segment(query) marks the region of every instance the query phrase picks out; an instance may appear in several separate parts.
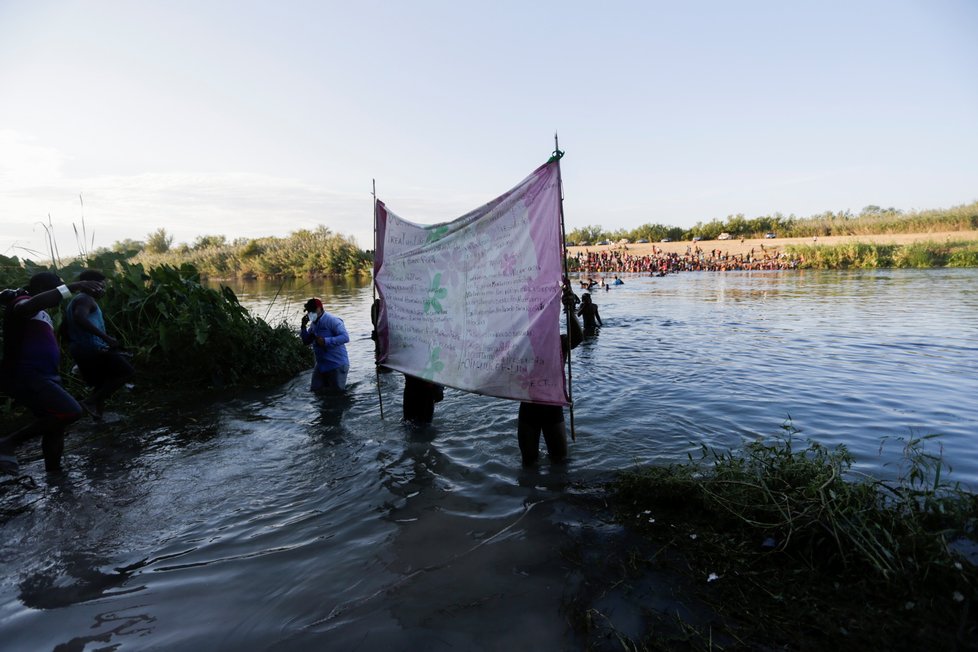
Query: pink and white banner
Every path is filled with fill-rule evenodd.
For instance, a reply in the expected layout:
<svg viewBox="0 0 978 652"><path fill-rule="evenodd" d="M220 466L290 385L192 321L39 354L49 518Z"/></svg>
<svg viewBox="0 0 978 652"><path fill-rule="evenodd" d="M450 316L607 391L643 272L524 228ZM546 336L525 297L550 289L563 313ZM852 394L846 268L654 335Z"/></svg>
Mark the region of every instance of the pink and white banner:
<svg viewBox="0 0 978 652"><path fill-rule="evenodd" d="M450 222L432 225L414 224L395 215L379 200L376 211L377 244L374 272L381 303L377 327L381 365L443 385L490 396L555 405L567 405L560 344L561 251L560 204L557 161L542 165L513 189L480 208Z"/></svg>

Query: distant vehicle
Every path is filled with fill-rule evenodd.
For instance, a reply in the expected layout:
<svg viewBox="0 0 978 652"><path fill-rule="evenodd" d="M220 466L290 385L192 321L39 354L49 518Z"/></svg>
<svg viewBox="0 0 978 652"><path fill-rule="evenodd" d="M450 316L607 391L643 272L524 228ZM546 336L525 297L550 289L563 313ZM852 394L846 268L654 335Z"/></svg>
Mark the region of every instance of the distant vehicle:
<svg viewBox="0 0 978 652"><path fill-rule="evenodd" d="M719 240L727 240L731 239L732 235L726 232L722 232L724 233L719 234L717 238Z"/></svg>
<svg viewBox="0 0 978 652"><path fill-rule="evenodd" d="M700 236L694 236L692 239L693 242L698 242L702 240L702 237Z"/></svg>
<svg viewBox="0 0 978 652"><path fill-rule="evenodd" d="M765 238L769 239L773 239L777 237L775 232L769 232L764 235Z"/></svg>
<svg viewBox="0 0 978 652"><path fill-rule="evenodd" d="M607 245L612 244L607 240L603 240L596 243L598 245Z"/></svg>
<svg viewBox="0 0 978 652"><path fill-rule="evenodd" d="M637 240L636 243L641 244L649 243L649 240L643 238Z"/></svg>
<svg viewBox="0 0 978 652"><path fill-rule="evenodd" d="M583 241L579 243L579 246L589 246L590 243L587 241Z"/></svg>
<svg viewBox="0 0 978 652"><path fill-rule="evenodd" d="M661 239L661 242L666 243L673 241L671 240L673 239L666 237L668 238L665 238Z"/></svg>

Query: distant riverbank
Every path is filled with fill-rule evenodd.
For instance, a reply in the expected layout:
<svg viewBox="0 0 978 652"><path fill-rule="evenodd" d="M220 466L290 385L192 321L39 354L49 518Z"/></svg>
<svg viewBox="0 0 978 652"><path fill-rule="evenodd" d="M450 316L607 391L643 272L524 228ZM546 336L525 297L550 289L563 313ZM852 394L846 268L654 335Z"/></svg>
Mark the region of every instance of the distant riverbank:
<svg viewBox="0 0 978 652"><path fill-rule="evenodd" d="M802 269L978 268L978 230L913 233L780 238L712 240L607 245L595 247L570 247L568 252L572 265L594 272L660 272Z"/></svg>
<svg viewBox="0 0 978 652"><path fill-rule="evenodd" d="M718 240L658 242L654 243L633 243L625 245L610 245L581 247L577 246L568 247L568 253L573 256L585 250L589 251L626 250L629 254L637 256L653 255L653 247L660 252L685 254L687 247L698 247L704 250L719 249L730 255L747 255L753 250L758 255L762 250L784 252L787 247L792 246L827 245L826 246L854 243L875 244L895 244L902 245L926 242L944 243L950 241L969 241L978 242L978 229L969 231L949 231L925 233L910 233L833 236L821 236L816 239L808 237L798 238L762 238Z"/></svg>

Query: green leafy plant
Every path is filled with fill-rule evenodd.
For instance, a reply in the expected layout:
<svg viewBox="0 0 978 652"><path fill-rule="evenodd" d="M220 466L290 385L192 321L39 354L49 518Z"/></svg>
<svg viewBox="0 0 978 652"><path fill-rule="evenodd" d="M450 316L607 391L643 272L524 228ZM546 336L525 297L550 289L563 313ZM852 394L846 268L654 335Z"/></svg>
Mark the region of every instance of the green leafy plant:
<svg viewBox="0 0 978 652"><path fill-rule="evenodd" d="M137 370L154 383L205 383L214 386L261 383L281 379L309 366L308 352L291 328L284 324L272 326L253 316L239 303L233 291L226 287L216 290L201 285L199 273L189 264L178 268L165 266L147 270L137 264L122 263L119 272L109 284L101 305L110 329L135 353Z"/></svg>
<svg viewBox="0 0 978 652"><path fill-rule="evenodd" d="M436 375L443 370L444 364L440 359L441 347L434 347L430 353L429 360L422 374L422 377L428 380L434 380Z"/></svg>
<svg viewBox="0 0 978 652"><path fill-rule="evenodd" d="M423 306L423 310L425 314L432 312L436 314L440 314L444 312L440 300L447 296L447 289L441 286L441 272L434 275L427 293L427 297L424 301Z"/></svg>
<svg viewBox="0 0 978 652"><path fill-rule="evenodd" d="M978 643L978 628L971 610L978 597L978 569L950 544L955 540L974 541L978 512L977 496L948 481L945 459L928 448L937 441L934 435L901 439L902 455L895 481L868 478L852 472L853 458L844 446L829 448L812 441L799 444L797 432L789 421L778 438L750 442L732 453L703 448L688 464L638 468L621 474L611 487L617 519L649 538L645 549L655 549L655 560L646 558L656 568L667 558L701 590L690 589L717 612L708 635L748 649L778 647L789 642L792 650L841 645L847 649L874 647L878 649L963 649Z"/></svg>

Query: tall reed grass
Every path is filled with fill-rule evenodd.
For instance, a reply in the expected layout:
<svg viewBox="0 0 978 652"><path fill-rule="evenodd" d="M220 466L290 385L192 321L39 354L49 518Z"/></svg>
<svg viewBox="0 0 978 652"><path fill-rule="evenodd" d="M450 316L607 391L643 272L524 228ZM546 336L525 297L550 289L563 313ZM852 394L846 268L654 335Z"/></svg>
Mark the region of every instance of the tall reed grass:
<svg viewBox="0 0 978 652"><path fill-rule="evenodd" d="M300 230L284 238L270 237L237 240L229 243L222 238L203 239L200 246L187 246L173 247L161 254L144 250L133 258L133 262L152 268L163 266L179 267L184 264L193 265L202 276L210 278L297 278L336 275L352 276L369 274L372 266L371 254L359 249L351 238L333 232L324 226L313 230Z"/></svg>
<svg viewBox="0 0 978 652"><path fill-rule="evenodd" d="M799 261L798 268L825 269L915 268L959 267L978 267L978 242L968 241L949 241L943 242L926 241L906 244L844 243L833 245L790 245L785 248L785 253Z"/></svg>

